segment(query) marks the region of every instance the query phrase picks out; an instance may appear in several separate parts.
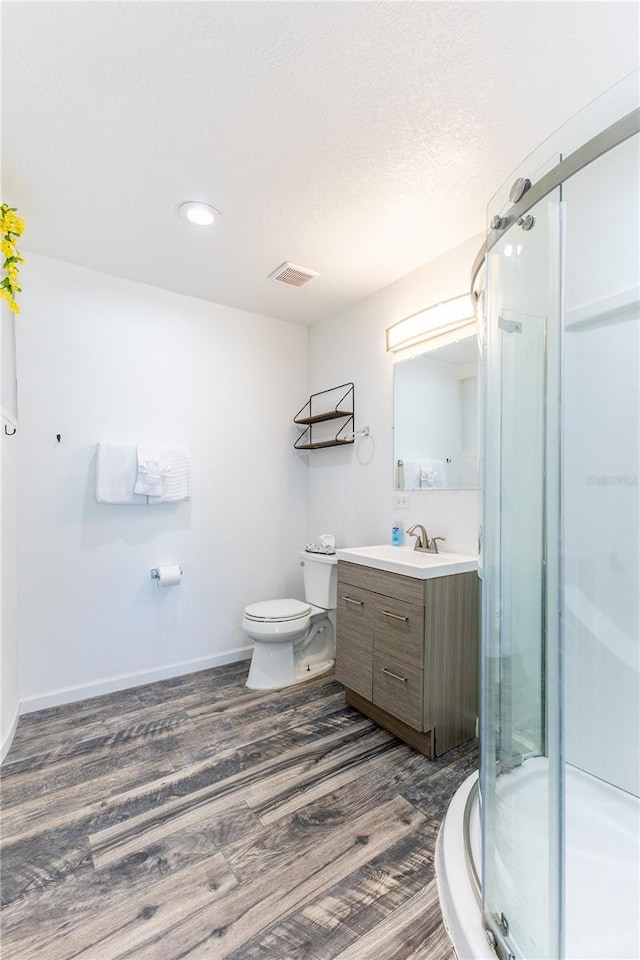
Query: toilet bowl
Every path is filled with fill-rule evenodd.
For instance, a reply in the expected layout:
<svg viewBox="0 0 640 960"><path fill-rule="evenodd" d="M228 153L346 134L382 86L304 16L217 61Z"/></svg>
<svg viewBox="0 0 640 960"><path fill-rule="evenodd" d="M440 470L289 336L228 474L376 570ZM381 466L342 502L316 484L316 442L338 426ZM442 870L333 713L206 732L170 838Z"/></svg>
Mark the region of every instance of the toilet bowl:
<svg viewBox="0 0 640 960"><path fill-rule="evenodd" d="M305 601L292 599L268 600L248 605L244 612L242 628L255 644L246 686L251 689L278 689L308 680L330 670L334 666L335 635L330 613L336 606L336 556L313 554L302 551L299 555L303 571L305 587Z"/></svg>

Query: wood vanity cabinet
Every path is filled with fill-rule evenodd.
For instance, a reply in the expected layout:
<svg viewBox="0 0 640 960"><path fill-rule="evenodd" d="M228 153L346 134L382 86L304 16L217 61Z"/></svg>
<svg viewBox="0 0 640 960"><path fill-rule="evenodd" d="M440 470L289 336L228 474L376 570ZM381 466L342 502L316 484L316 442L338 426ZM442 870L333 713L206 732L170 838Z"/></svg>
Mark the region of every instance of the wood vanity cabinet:
<svg viewBox="0 0 640 960"><path fill-rule="evenodd" d="M479 583L476 571L423 580L338 560L336 660L336 678L345 685L347 702L431 758L474 736L478 711L479 612Z"/></svg>

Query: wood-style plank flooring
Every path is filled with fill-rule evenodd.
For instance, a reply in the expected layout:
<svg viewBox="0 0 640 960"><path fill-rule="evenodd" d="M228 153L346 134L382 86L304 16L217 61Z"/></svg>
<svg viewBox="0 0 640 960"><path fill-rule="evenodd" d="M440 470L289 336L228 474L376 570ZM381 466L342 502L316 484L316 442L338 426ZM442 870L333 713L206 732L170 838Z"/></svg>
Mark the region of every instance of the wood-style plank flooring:
<svg viewBox="0 0 640 960"><path fill-rule="evenodd" d="M473 740L430 762L344 703L344 689L330 676L279 692L248 691L244 685L248 664L243 662L24 716L1 773L1 960L126 960L445 960L454 958L440 915L434 876L435 841L442 817L457 786L478 764Z"/></svg>

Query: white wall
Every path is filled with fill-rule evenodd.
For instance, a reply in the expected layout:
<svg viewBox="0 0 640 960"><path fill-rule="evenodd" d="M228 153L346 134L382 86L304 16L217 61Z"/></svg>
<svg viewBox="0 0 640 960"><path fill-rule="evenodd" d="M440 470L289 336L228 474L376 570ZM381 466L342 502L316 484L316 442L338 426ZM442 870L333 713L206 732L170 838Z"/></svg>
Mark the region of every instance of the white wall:
<svg viewBox="0 0 640 960"><path fill-rule="evenodd" d="M5 436L5 425L9 432L13 431L17 422L15 344L15 318L3 300L0 306L0 396L2 433L0 437L0 763L10 748L18 719L19 708L18 653L17 532L17 456L19 437L17 433L11 436Z"/></svg>
<svg viewBox="0 0 640 960"><path fill-rule="evenodd" d="M307 479L305 465L291 447L296 433L291 421L308 394L308 330L304 327L190 298L31 254L28 258L18 335L19 402L21 414L20 481L20 684L23 708L28 710L238 658L248 643L239 626L244 605L258 599L300 594L301 580L296 554L307 538ZM93 487L95 443L139 439L188 445L193 457L193 494L191 502L150 506L113 506L95 503ZM184 578L179 588L159 590L148 578L151 567L172 562L183 564Z"/></svg>
<svg viewBox="0 0 640 960"><path fill-rule="evenodd" d="M393 363L396 356L385 352L385 329L393 323L434 303L469 290L470 270L484 237L476 236L414 272L311 329L310 350L311 390L318 391L349 380L355 381L356 429L368 424L372 436L358 440L353 446L323 449L307 454L310 483L310 534L333 532L341 546L363 545L389 542L392 523L397 512L393 504ZM477 554L478 538L478 491L415 491L410 494L411 508L401 514L407 527L412 522L423 522L431 536L447 536L446 550Z"/></svg>
<svg viewBox="0 0 640 960"><path fill-rule="evenodd" d="M17 420L15 384L14 318L4 303L0 312L1 332L0 394L2 401L2 434L0 438L0 534L1 538L0 567L0 761L4 758L10 746L18 719L19 696L18 691L18 606L17 583L17 476L19 435L6 436L5 429L13 431Z"/></svg>
<svg viewBox="0 0 640 960"><path fill-rule="evenodd" d="M467 289L470 267L481 242L479 236L312 330L295 325L174 294L31 254L18 331L19 400L22 420L19 475L20 495L20 698L26 711L238 658L251 652L239 625L244 605L257 599L302 593L297 551L306 539L321 532L335 532L341 544L388 541L393 516L392 381L393 357L384 351L384 328L408 313ZM134 441L138 438L189 445L193 458L194 488L191 502L151 507L97 505L93 492L95 444L99 441ZM369 423L373 436L350 447L300 455L291 448L297 433L291 419L309 395L309 361L312 369L311 391L355 378L357 427ZM405 522L424 521L432 535L447 535L447 549L475 553L478 533L478 494L474 491L413 492L412 509L404 513ZM169 561L183 564L184 578L179 589L159 590L149 579L150 568Z"/></svg>

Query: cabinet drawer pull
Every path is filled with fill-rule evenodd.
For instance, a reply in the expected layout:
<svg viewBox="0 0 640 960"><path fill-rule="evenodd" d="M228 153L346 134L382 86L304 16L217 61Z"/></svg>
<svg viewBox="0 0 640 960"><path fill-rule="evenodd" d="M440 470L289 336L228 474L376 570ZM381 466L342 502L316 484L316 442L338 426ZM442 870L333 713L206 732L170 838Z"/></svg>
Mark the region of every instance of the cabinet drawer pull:
<svg viewBox="0 0 640 960"><path fill-rule="evenodd" d="M347 602L361 606L363 606L364 602L362 601L356 600L351 598L347 596L342 596L342 599Z"/></svg>
<svg viewBox="0 0 640 960"><path fill-rule="evenodd" d="M404 622L408 622L409 618L408 616L401 616L393 613L386 610L381 610L382 614L388 617L399 620Z"/></svg>
<svg viewBox="0 0 640 960"><path fill-rule="evenodd" d="M407 678L397 675L390 671L386 668L382 668L382 672L383 672L391 677L404 683L407 683Z"/></svg>

